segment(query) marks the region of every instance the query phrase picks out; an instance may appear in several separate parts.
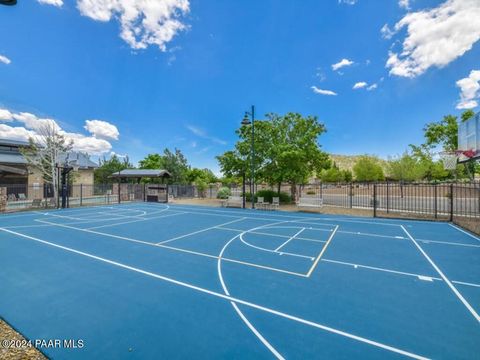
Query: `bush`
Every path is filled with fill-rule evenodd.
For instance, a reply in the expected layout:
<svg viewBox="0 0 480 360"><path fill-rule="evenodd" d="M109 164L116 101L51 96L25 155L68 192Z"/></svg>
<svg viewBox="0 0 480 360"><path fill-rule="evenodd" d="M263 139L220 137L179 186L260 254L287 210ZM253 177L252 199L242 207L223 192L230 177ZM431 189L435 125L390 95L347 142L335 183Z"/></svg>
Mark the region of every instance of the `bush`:
<svg viewBox="0 0 480 360"><path fill-rule="evenodd" d="M272 198L275 197L279 197L280 199L280 203L283 204L289 204L293 201L291 201L291 196L288 194L284 192L280 192L279 196L278 193L272 190L259 190L255 195L255 202L257 202L258 198L259 197L263 197L265 202L272 202ZM246 199L247 201L251 201L251 195L250 193L246 193Z"/></svg>
<svg viewBox="0 0 480 360"><path fill-rule="evenodd" d="M227 199L231 194L231 192L229 188L227 187L222 187L218 190L217 194L217 198L220 199Z"/></svg>
<svg viewBox="0 0 480 360"><path fill-rule="evenodd" d="M313 190L308 190L306 193L306 195L316 195L316 192Z"/></svg>

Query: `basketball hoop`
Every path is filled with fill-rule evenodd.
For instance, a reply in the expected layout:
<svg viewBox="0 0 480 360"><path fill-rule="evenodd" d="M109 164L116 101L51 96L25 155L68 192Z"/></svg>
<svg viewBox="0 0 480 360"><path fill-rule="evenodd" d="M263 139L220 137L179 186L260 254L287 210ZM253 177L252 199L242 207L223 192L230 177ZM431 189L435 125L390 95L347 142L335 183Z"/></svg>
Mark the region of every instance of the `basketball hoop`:
<svg viewBox="0 0 480 360"><path fill-rule="evenodd" d="M442 152L439 154L443 163L445 171L446 170L454 170L456 169L458 157L456 152Z"/></svg>

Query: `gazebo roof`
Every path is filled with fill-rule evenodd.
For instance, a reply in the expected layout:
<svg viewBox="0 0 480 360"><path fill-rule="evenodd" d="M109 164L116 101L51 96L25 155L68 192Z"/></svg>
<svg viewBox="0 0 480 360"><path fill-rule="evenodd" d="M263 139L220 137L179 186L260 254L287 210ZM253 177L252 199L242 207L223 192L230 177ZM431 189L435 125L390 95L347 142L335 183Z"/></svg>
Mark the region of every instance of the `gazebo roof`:
<svg viewBox="0 0 480 360"><path fill-rule="evenodd" d="M115 178L133 178L152 177L156 177L167 178L172 176L167 170L161 169L126 169L118 172L113 173L110 177Z"/></svg>

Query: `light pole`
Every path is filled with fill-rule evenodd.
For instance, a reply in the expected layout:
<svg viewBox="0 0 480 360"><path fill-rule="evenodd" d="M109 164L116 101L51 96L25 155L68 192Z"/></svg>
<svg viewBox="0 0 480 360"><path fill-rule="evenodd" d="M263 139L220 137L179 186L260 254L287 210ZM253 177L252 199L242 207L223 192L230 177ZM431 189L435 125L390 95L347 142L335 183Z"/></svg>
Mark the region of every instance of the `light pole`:
<svg viewBox="0 0 480 360"><path fill-rule="evenodd" d="M241 123L243 127L251 124L251 173L250 182L251 204L251 208L255 210L254 194L255 190L254 185L255 178L254 169L255 154L254 143L254 137L255 131L254 133L255 123L255 108L253 104L250 112L245 112L244 118ZM251 116L251 122L249 117L249 116Z"/></svg>

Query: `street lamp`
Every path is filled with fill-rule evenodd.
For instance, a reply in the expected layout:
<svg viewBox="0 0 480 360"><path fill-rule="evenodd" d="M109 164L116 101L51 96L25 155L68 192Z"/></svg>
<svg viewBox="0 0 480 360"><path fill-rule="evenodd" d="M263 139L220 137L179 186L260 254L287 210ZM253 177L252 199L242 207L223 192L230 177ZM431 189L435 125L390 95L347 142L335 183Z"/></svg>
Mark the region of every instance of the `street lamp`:
<svg viewBox="0 0 480 360"><path fill-rule="evenodd" d="M255 151L254 146L254 139L255 117L255 108L252 104L250 112L245 112L244 117L241 122L242 126L247 126L251 124L251 173L250 182L251 204L251 208L255 210L254 193L255 192L254 185L255 180L254 171ZM251 122L250 119L250 115L251 117Z"/></svg>

